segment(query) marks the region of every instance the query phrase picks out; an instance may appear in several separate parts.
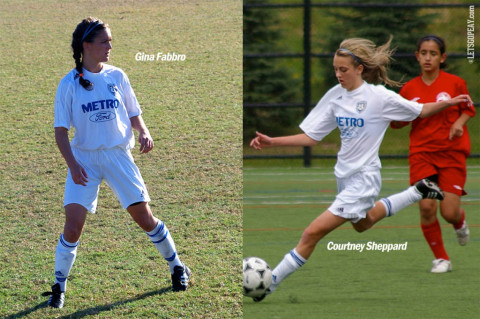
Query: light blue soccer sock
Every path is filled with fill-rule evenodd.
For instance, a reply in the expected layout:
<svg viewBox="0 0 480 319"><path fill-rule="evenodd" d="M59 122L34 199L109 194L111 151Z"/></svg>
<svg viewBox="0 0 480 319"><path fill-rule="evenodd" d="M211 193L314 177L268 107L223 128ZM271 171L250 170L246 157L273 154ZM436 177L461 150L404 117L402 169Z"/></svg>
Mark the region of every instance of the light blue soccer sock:
<svg viewBox="0 0 480 319"><path fill-rule="evenodd" d="M57 245L55 257L55 284L59 283L61 291L66 291L67 278L75 260L77 251L77 247L80 242L73 243L67 242L64 238L62 233Z"/></svg>
<svg viewBox="0 0 480 319"><path fill-rule="evenodd" d="M157 224L155 228L150 232L146 232L152 242L163 257L169 264L171 273L173 274L173 270L175 266L183 266L177 254L174 242L164 222L157 220Z"/></svg>
<svg viewBox="0 0 480 319"><path fill-rule="evenodd" d="M293 249L288 253L286 254L280 263L276 266L272 272L273 281L269 291L273 292L280 283L287 277L294 272L299 268L305 264L307 260L298 254L297 249Z"/></svg>
<svg viewBox="0 0 480 319"><path fill-rule="evenodd" d="M386 208L386 218L394 215L399 211L421 200L422 199L422 195L415 186L410 187L404 191L379 200Z"/></svg>

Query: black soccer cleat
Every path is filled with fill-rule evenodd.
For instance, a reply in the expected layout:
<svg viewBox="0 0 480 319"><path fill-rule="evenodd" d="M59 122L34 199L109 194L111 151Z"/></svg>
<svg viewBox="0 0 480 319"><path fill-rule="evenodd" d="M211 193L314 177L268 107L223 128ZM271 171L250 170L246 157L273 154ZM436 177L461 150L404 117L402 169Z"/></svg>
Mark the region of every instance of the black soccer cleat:
<svg viewBox="0 0 480 319"><path fill-rule="evenodd" d="M183 264L183 268L182 266L175 266L174 268L174 272L171 277L172 281L172 290L176 292L181 291L186 291L188 287L190 279L191 279L191 272L189 268Z"/></svg>
<svg viewBox="0 0 480 319"><path fill-rule="evenodd" d="M60 285L57 283L52 286L52 291L50 292L46 292L41 295L46 296L50 295L50 297L47 303L48 306L55 308L63 308L65 299L65 292L61 291Z"/></svg>
<svg viewBox="0 0 480 319"><path fill-rule="evenodd" d="M444 196L443 192L436 183L431 181L427 179L423 179L414 184L414 185L421 195L422 195L423 199L434 199L443 200Z"/></svg>

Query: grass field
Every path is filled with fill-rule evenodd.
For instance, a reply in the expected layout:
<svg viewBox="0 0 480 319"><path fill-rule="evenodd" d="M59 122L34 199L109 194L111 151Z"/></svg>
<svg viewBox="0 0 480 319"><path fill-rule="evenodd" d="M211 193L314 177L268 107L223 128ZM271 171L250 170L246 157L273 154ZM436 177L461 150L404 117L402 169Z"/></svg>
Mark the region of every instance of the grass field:
<svg viewBox="0 0 480 319"><path fill-rule="evenodd" d="M480 307L478 289L480 282L478 269L480 245L480 166L470 166L466 188L470 195L463 198L462 204L466 211L471 233L471 240L466 247L459 246L451 226L441 220L444 242L452 262L453 272L436 275L429 273L433 256L423 237L419 224L418 207L414 204L391 218L383 220L367 232L357 234L348 223L336 230L319 242L314 253L305 266L284 281L277 291L260 303L255 303L249 298L244 297L243 310L245 318L454 318L476 318ZM243 212L244 242L243 256L258 256L267 260L272 268L296 245L304 228L331 203L336 193L335 179L332 166L309 168L244 168L244 208ZM400 191L408 185L408 166L385 166L382 171L383 183L381 197ZM328 242L339 243L363 243L374 242L380 244L408 243L406 251L352 251L328 250Z"/></svg>
<svg viewBox="0 0 480 319"><path fill-rule="evenodd" d="M242 18L241 1L155 1L151 0L89 1L3 0L0 5L0 111L4 122L0 144L1 179L0 196L0 318L236 318L242 316L241 278L242 232L241 191L242 187L241 162L241 91ZM97 16L110 25L113 37L111 63L126 71L144 112L143 116L155 141L155 150L141 157L137 147L133 152L151 195L154 214L166 223L174 237L179 254L193 272L196 284L186 293L171 293L168 267L147 237L120 206L109 188L102 184L97 214L88 216L68 286L65 309L46 309L46 297L39 296L52 285L55 247L64 224L62 204L66 165L55 144L53 132L53 103L58 82L75 66L70 47L72 33L79 22L88 15ZM152 54L173 52L187 56L184 62L143 62L134 60L137 52Z"/></svg>

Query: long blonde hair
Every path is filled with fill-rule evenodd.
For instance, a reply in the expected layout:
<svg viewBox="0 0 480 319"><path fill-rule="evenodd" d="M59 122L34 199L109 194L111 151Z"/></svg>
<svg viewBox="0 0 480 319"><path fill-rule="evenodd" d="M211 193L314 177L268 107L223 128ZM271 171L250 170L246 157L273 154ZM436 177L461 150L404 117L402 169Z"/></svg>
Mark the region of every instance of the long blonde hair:
<svg viewBox="0 0 480 319"><path fill-rule="evenodd" d="M335 54L338 56L347 57L351 56L354 66L363 65L364 69L362 73L362 77L367 83L377 84L384 83L390 86L402 86L402 83L390 79L387 74L388 67L392 59L391 57L395 49L390 49L390 45L394 37L390 36L389 40L383 45L377 47L372 41L361 38L352 38L344 40Z"/></svg>

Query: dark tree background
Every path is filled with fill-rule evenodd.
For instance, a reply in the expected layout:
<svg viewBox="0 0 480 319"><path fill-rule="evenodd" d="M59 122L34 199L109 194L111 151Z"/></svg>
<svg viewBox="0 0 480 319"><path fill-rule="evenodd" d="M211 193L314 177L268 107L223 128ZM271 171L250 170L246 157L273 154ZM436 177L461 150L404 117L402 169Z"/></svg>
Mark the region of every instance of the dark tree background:
<svg viewBox="0 0 480 319"><path fill-rule="evenodd" d="M417 39L425 35L428 24L432 21L435 16L434 14L422 14L419 8L367 8L352 7L354 8L336 9L329 9L330 12L337 22L329 27L331 36L327 40L327 48L330 52L334 52L345 38L359 37L368 39L379 45L386 43L391 35L393 36L391 47L396 49L396 53L414 53ZM405 82L420 74L420 69L414 56L410 58L396 58L392 64L388 73L390 78L396 81ZM325 76L332 85L336 84L337 80L332 72L326 72ZM404 0L394 2L395 4L412 3ZM349 3L360 3L365 4L364 1L354 0ZM400 88L389 88L398 91ZM387 4L387 0L382 2Z"/></svg>
<svg viewBox="0 0 480 319"><path fill-rule="evenodd" d="M243 99L245 103L278 103L293 102L297 97L299 89L302 85L299 81L293 79L292 71L287 68L279 66L277 59L251 58L243 58ZM276 10L262 9L249 9L244 11L243 37L244 53L266 53L277 52L276 42L283 37L277 26L280 22L277 16ZM273 135L281 134L284 128L290 126L298 121L299 114L298 110L282 108L244 108L243 121L243 135L245 140L252 138L257 130ZM269 1L249 0L244 3L265 3Z"/></svg>

